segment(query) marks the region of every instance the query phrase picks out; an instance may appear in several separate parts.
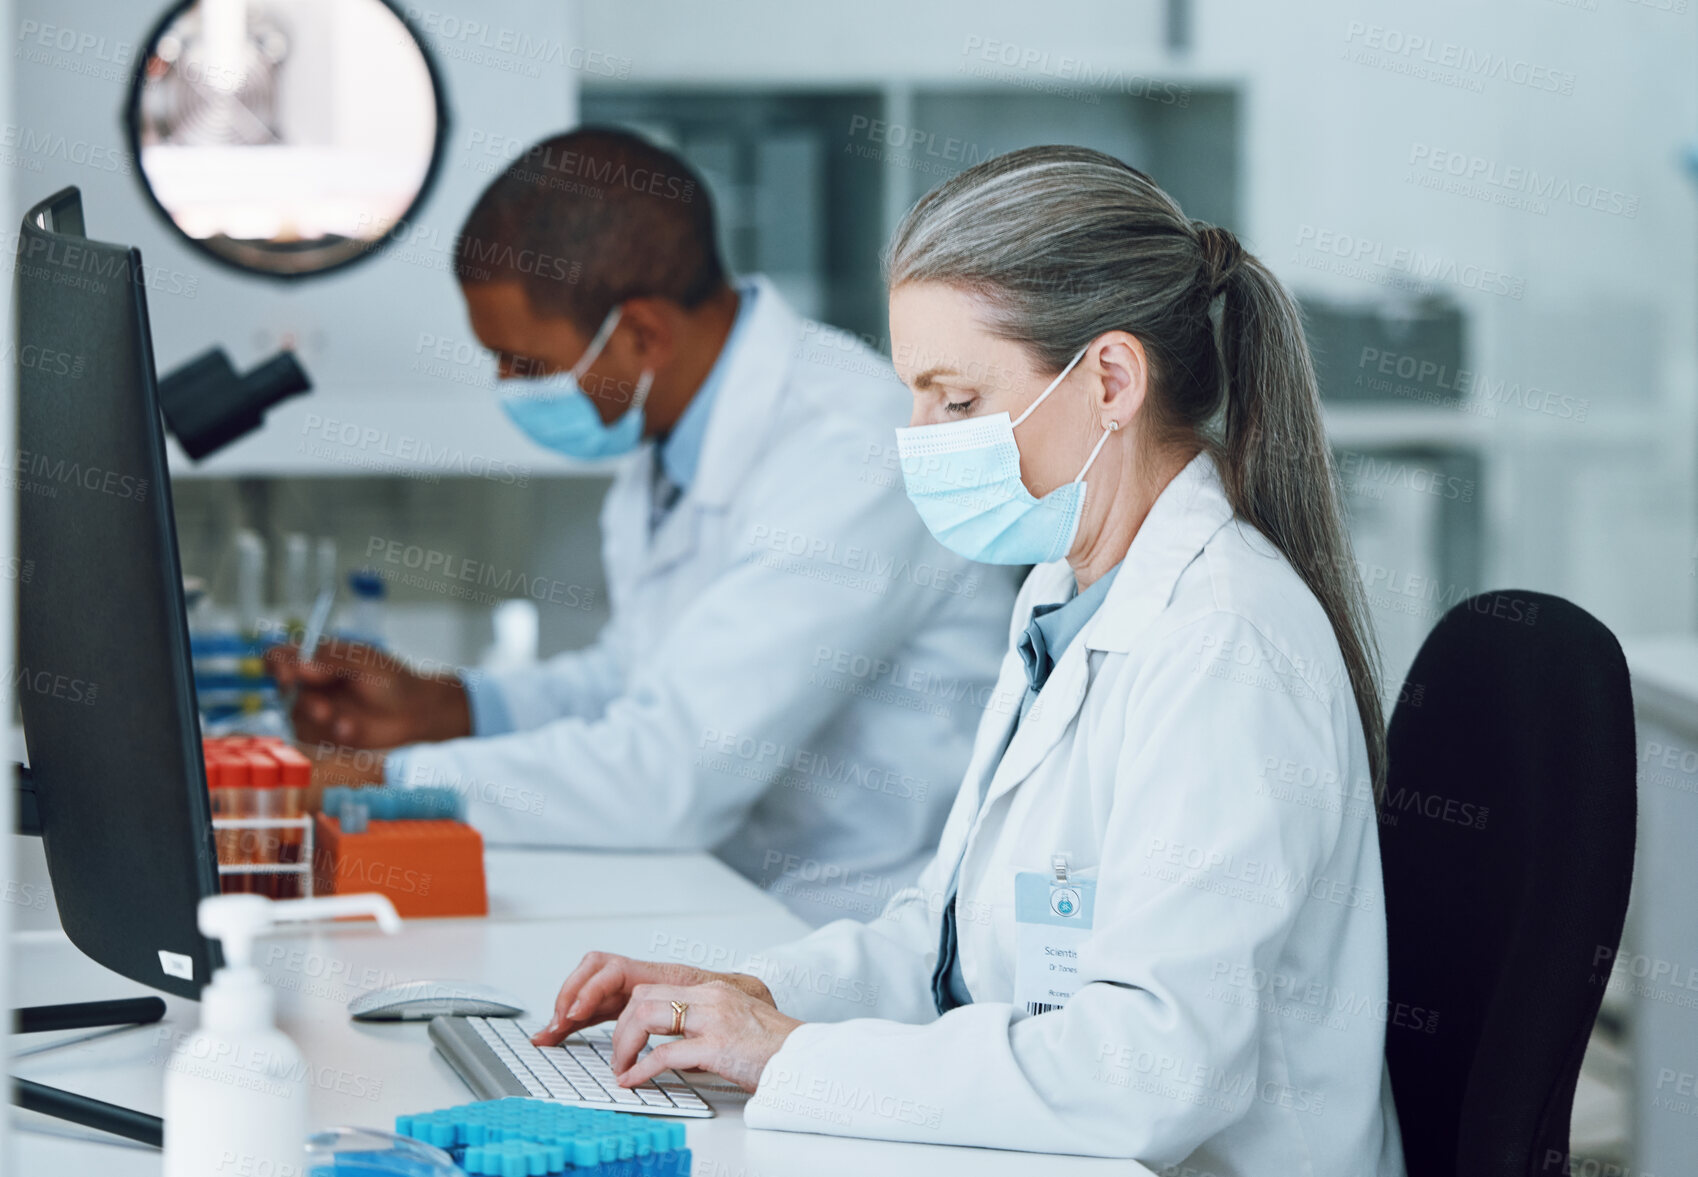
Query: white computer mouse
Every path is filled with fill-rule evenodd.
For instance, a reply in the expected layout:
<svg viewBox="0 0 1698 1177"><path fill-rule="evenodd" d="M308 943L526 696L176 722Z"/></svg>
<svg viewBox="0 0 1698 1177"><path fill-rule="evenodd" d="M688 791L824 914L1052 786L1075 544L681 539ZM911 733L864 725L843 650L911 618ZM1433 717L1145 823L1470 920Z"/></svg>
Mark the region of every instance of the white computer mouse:
<svg viewBox="0 0 1698 1177"><path fill-rule="evenodd" d="M366 992L350 1001L348 1008L353 1019L362 1021L421 1020L441 1016L511 1017L524 1012L523 1004L497 989L476 982L453 980L418 980Z"/></svg>

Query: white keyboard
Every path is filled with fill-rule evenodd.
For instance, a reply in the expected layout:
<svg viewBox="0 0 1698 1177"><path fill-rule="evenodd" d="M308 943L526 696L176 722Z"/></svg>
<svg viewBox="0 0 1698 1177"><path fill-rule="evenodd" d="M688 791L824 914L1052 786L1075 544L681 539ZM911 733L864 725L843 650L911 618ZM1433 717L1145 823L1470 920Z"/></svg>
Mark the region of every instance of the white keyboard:
<svg viewBox="0 0 1698 1177"><path fill-rule="evenodd" d="M430 1022L430 1037L442 1054L481 1099L497 1099L514 1096L544 1099L563 1104L634 1113L686 1117L712 1117L715 1112L679 1073L668 1070L636 1088L619 1087L612 1072L611 1026L594 1027L570 1037L559 1047L536 1047L529 1041L534 1030L508 1017L436 1017Z"/></svg>

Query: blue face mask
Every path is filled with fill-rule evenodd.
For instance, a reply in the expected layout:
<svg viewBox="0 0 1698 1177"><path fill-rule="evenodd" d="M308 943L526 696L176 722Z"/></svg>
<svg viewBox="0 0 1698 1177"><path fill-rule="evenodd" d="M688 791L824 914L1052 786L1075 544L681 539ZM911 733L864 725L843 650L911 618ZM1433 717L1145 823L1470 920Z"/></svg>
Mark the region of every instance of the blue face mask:
<svg viewBox="0 0 1698 1177"><path fill-rule="evenodd" d="M645 370L635 387L630 408L610 426L603 422L593 401L579 388L579 380L602 351L620 319L621 307L612 308L581 358L570 371L539 378L512 382L520 387L502 395L501 405L508 418L533 441L570 458L588 461L614 457L631 452L641 441L644 426L643 407L653 381L653 373Z"/></svg>
<svg viewBox="0 0 1698 1177"><path fill-rule="evenodd" d="M1085 354L1083 348L1017 420L1007 414L896 430L907 493L933 536L948 549L975 562L1010 565L1046 563L1064 557L1073 545L1084 507L1087 487L1083 479L1118 423L1109 425L1074 480L1039 499L1029 493L1020 476L1020 455L1013 432L1056 388Z"/></svg>

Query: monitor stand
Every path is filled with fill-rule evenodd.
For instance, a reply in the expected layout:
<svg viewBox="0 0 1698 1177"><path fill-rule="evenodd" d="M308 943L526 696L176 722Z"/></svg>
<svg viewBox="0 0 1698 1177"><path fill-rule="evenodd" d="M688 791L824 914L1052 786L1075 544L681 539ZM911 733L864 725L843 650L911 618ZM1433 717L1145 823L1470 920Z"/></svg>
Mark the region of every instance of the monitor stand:
<svg viewBox="0 0 1698 1177"><path fill-rule="evenodd" d="M24 1079L12 1079L11 1102L26 1109L161 1148L163 1141L162 1119ZM142 997L20 1008L13 1011L13 1033L20 1034L155 1023L163 1018L167 1007L160 997ZM15 801L16 833L28 835L40 835L35 795L27 768L18 765Z"/></svg>
<svg viewBox="0 0 1698 1177"><path fill-rule="evenodd" d="M163 1141L163 1121L157 1117L23 1079L13 1078L12 1102L23 1108L161 1148ZM166 1005L158 996L21 1008L14 1010L14 1033L21 1034L158 1022L164 1016Z"/></svg>

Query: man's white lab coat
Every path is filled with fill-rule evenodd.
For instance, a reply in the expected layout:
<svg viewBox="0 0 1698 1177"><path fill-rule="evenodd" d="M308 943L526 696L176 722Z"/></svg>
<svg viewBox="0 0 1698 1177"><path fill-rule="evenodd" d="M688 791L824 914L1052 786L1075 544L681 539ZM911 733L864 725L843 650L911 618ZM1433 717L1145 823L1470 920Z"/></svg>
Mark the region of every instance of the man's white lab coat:
<svg viewBox="0 0 1698 1177"><path fill-rule="evenodd" d="M490 679L517 731L407 748L395 757L397 783L448 785L469 796L472 822L492 841L620 848L707 848L816 923L841 916L868 919L915 876L934 848L994 681L1015 589L1010 571L965 563L932 540L905 495L892 432L909 417L910 400L886 361L845 334L799 318L770 283L758 279L751 317L728 354L694 479L651 535L655 449L646 445L619 469L600 516L612 619L593 646Z"/></svg>

